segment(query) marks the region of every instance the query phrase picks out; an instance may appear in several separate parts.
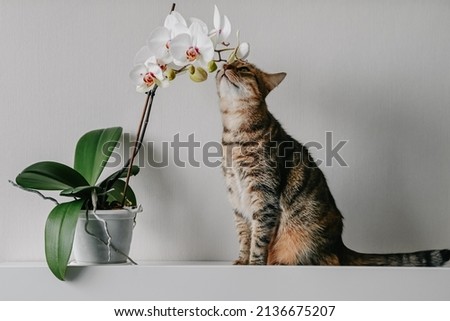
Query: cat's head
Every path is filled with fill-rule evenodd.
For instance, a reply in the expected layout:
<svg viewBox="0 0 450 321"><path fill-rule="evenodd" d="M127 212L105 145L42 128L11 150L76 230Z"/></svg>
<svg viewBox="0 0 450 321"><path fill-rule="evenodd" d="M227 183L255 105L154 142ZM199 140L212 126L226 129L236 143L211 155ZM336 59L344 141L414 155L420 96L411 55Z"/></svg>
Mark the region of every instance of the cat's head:
<svg viewBox="0 0 450 321"><path fill-rule="evenodd" d="M278 86L287 74L283 72L272 74L262 71L252 64L242 60L237 60L230 64L225 64L221 70L219 70L216 76L216 81L218 93L220 98L239 99L255 99L264 100L267 95L277 86Z"/></svg>

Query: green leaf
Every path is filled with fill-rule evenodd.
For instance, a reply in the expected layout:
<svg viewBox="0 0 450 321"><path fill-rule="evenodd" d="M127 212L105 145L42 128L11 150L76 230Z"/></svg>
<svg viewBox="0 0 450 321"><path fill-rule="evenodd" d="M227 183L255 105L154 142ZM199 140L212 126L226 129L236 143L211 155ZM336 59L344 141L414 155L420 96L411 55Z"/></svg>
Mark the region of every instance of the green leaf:
<svg viewBox="0 0 450 321"><path fill-rule="evenodd" d="M76 200L71 202L59 204L51 211L48 217L45 228L45 251L47 263L53 274L60 280L64 280L72 248L77 221L82 207L84 203L84 200Z"/></svg>
<svg viewBox="0 0 450 321"><path fill-rule="evenodd" d="M122 132L122 127L114 127L112 128L100 129L91 131L82 136L78 142L76 147L75 156L74 168L84 176L88 183L87 185L95 185L115 147L120 139Z"/></svg>
<svg viewBox="0 0 450 321"><path fill-rule="evenodd" d="M21 186L27 188L41 190L63 190L71 187L84 186L89 185L85 178L75 170L63 164L49 161L45 161L43 162L39 162L31 165L22 171L16 178L16 183Z"/></svg>
<svg viewBox="0 0 450 321"><path fill-rule="evenodd" d="M140 171L140 167L136 165L133 165L131 171L131 176L133 176L137 175ZM124 171L119 178L126 178L128 170L128 169Z"/></svg>
<svg viewBox="0 0 450 321"><path fill-rule="evenodd" d="M60 194L61 196L65 196L76 197L87 199L91 197L92 191L95 190L99 193L103 190L100 187L96 186L79 186L81 187L70 188L63 190Z"/></svg>
<svg viewBox="0 0 450 321"><path fill-rule="evenodd" d="M125 169L123 172L123 169L121 169L117 171L109 176L101 182L99 186L105 187L108 182L114 179L125 178L126 178L128 170L129 169ZM137 175L140 171L140 170L139 166L135 165L133 165L131 172L131 176L133 176ZM120 176L117 175L121 174L120 175Z"/></svg>
<svg viewBox="0 0 450 321"><path fill-rule="evenodd" d="M111 203L115 201L121 203L123 199L123 193L125 186L125 181L121 180L117 180L113 185L111 190L109 191L107 195L108 195L107 201ZM137 204L136 197L131 187L129 186L128 186L125 197L125 206L136 206Z"/></svg>

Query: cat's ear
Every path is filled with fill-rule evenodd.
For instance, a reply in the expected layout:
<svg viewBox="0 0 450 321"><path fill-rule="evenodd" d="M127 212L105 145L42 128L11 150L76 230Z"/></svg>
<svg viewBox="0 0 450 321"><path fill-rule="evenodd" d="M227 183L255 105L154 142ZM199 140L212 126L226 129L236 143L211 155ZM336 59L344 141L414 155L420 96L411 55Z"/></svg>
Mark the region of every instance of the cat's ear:
<svg viewBox="0 0 450 321"><path fill-rule="evenodd" d="M281 83L286 76L287 75L285 72L281 72L279 73L269 74L265 73L264 76L263 80L268 91L269 92L271 91Z"/></svg>

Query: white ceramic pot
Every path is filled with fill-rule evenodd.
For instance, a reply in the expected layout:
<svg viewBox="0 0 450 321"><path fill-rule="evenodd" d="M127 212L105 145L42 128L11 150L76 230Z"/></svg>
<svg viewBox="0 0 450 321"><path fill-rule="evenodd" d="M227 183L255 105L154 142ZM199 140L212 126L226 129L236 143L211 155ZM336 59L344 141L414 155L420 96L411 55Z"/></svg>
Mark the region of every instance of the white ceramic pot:
<svg viewBox="0 0 450 321"><path fill-rule="evenodd" d="M139 207L135 209L97 210L95 214L90 210L86 216L86 211L81 211L77 224L74 240L72 254L76 264L98 264L125 263L129 254L135 220L137 213L141 211Z"/></svg>

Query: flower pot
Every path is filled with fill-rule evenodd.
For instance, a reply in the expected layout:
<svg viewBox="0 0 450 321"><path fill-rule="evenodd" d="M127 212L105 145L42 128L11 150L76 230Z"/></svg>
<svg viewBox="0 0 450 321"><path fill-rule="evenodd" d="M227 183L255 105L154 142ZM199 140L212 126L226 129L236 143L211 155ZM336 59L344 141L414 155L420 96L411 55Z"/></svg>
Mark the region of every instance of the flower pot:
<svg viewBox="0 0 450 321"><path fill-rule="evenodd" d="M81 211L77 224L74 240L72 253L76 264L97 264L126 263L129 254L136 214L142 210L139 207L134 209L98 210L94 213L90 210L86 216L86 211Z"/></svg>

